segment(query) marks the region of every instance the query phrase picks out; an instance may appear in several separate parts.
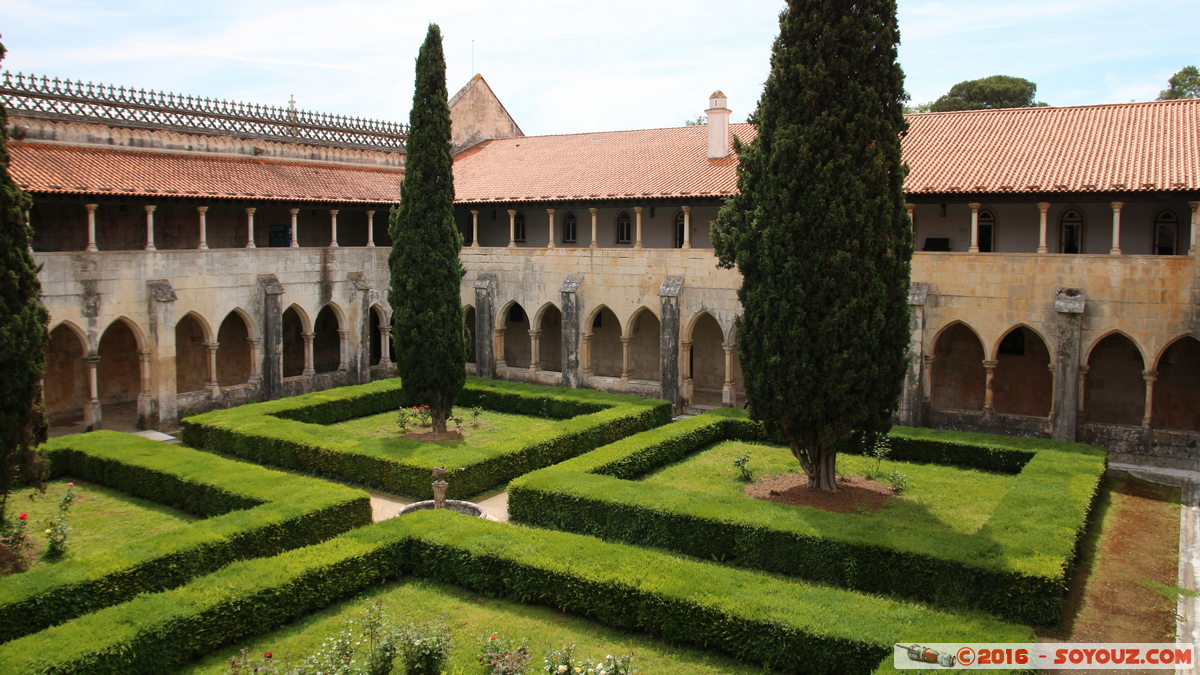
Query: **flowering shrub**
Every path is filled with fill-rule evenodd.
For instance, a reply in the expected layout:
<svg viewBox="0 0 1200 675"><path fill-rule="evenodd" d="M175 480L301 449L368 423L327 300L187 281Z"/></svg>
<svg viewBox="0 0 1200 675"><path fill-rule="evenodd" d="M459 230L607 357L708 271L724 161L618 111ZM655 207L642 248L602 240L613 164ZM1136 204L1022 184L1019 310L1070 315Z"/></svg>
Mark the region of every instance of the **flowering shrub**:
<svg viewBox="0 0 1200 675"><path fill-rule="evenodd" d="M0 574L12 573L25 571L29 566L32 557L31 552L32 544L29 540L27 528L28 514L22 511L14 522L7 522L0 523Z"/></svg>
<svg viewBox="0 0 1200 675"><path fill-rule="evenodd" d="M43 553L43 557L48 560L56 560L62 558L66 553L69 547L68 541L71 530L67 522L67 513L75 498L73 487L73 482L69 482L67 491L59 501L57 513L52 518L45 532L48 542L47 547Z"/></svg>
<svg viewBox="0 0 1200 675"><path fill-rule="evenodd" d="M412 427L417 427L430 426L432 422L432 415L428 405L422 406L414 406L406 408L400 408L398 414L397 423L401 431L405 431Z"/></svg>
<svg viewBox="0 0 1200 675"><path fill-rule="evenodd" d="M418 624L410 618L400 628L397 635L397 653L404 666L404 674L409 675L436 675L441 674L453 645L450 631L442 619L438 619Z"/></svg>
<svg viewBox="0 0 1200 675"><path fill-rule="evenodd" d="M485 675L523 675L529 672L529 668L532 657L526 645L528 639L523 637L519 643L497 633L492 633L477 638L480 652L479 661Z"/></svg>
<svg viewBox="0 0 1200 675"><path fill-rule="evenodd" d="M589 659L577 660L573 657L576 645L572 643L561 648L549 650L544 657L543 672L559 675L631 675L637 672L632 665L634 657L631 653L617 657L608 654L601 663L595 663Z"/></svg>
<svg viewBox="0 0 1200 675"><path fill-rule="evenodd" d="M295 672L291 665L290 654L278 659L270 652L265 653L261 658L252 658L249 654L247 649L243 648L238 655L229 660L226 675L290 675Z"/></svg>

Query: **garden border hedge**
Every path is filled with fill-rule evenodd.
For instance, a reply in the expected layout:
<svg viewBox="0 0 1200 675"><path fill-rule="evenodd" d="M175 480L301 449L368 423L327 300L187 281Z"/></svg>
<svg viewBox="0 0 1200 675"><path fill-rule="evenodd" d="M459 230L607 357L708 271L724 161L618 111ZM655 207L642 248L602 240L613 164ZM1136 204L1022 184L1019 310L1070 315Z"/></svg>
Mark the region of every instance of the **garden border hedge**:
<svg viewBox="0 0 1200 675"><path fill-rule="evenodd" d="M1015 484L977 534L965 535L915 526L897 526L861 517L635 482L631 480L721 440L765 440L760 426L748 420L743 410L723 409L639 434L561 464L523 476L508 486L510 518L524 523L640 545L660 547L704 559L796 577L865 592L882 593L948 607L977 610L1026 624L1048 626L1058 623L1080 544L1106 464L1104 451L1080 444L899 428L894 432L891 458L1008 471L1020 467Z"/></svg>
<svg viewBox="0 0 1200 675"><path fill-rule="evenodd" d="M273 558L239 562L178 589L138 598L0 647L0 671L15 673L157 673L244 638L268 631L377 582L407 574L431 578L487 595L547 605L622 629L651 632L673 642L722 651L746 661L761 663L790 672L867 673L890 666L893 643L903 640L994 642L1032 642L1029 628L944 613L914 605L801 582L782 581L769 575L684 559L623 544L607 543L574 534L514 527L452 513L426 511L361 528L312 547L290 551Z"/></svg>
<svg viewBox="0 0 1200 675"><path fill-rule="evenodd" d="M301 476L291 475L189 449L116 432L98 431L53 439L44 445L52 476L70 476L112 488L207 518L183 527L93 555L75 558L0 578L0 641L7 641L129 599L141 593L173 588L240 559L275 555L286 550L313 544L373 521L369 496L360 490Z"/></svg>
<svg viewBox="0 0 1200 675"><path fill-rule="evenodd" d="M561 419L549 428L528 434L517 447L447 448L405 439L389 440L367 437L326 425L393 410L410 404L397 378L202 414L183 420L183 441L190 446L232 455L262 464L294 469L364 485L397 494L426 499L431 496L430 471L443 465L453 472L448 491L450 498L467 498L533 470L546 467L633 434L668 423L673 413L670 402L594 391L521 384L470 377L458 398L459 407L479 406L503 412Z"/></svg>

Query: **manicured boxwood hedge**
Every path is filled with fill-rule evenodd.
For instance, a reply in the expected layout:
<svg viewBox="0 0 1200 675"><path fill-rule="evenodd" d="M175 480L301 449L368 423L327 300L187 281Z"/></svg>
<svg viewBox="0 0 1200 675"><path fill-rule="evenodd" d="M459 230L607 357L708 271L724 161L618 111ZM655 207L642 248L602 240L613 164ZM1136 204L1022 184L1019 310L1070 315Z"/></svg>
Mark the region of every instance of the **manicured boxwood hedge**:
<svg viewBox="0 0 1200 675"><path fill-rule="evenodd" d="M127 600L139 594L176 587L240 559L274 555L289 549L311 545L372 521L369 497L362 491L309 478L295 476L193 450L120 433L99 431L54 439L45 445L52 475L76 477L205 517L200 521L94 555L79 557L0 578L0 641L9 640Z"/></svg>
<svg viewBox="0 0 1200 675"><path fill-rule="evenodd" d="M900 640L999 642L1033 641L1028 628L938 612L913 605L701 562L572 534L514 527L444 512L421 512L356 530L324 543L271 558L241 562L175 590L138 598L0 647L0 673L159 673L238 640L268 631L374 583L406 574L432 578L487 595L547 605L625 630L647 631L671 642L716 650L787 672L855 674L870 672L891 659L892 644Z"/></svg>
<svg viewBox="0 0 1200 675"><path fill-rule="evenodd" d="M189 446L238 456L257 463L293 469L374 487L388 492L420 498L430 498L430 470L443 464L452 472L448 496L462 499L484 491L522 474L551 465L638 432L670 422L672 405L665 401L596 392L495 381L471 377L458 399L461 407L479 406L500 412L547 417L562 420L545 429L527 434L519 443L476 447L447 448L405 439L382 439L326 425L396 409L409 404L396 378L209 413L184 419L183 439Z"/></svg>
<svg viewBox="0 0 1200 675"><path fill-rule="evenodd" d="M660 547L699 557L859 590L914 599L940 606L979 610L1032 625L1055 625L1059 619L1079 546L1105 466L1104 451L1079 444L984 436L988 445L972 449L980 436L901 428L893 435L893 459L1020 471L1014 485L979 532L969 535L921 526L898 526L881 520L635 482L636 478L723 439L762 439L760 428L746 419L744 411L724 409L639 434L550 468L526 475L509 485L509 515L520 522L641 545Z"/></svg>

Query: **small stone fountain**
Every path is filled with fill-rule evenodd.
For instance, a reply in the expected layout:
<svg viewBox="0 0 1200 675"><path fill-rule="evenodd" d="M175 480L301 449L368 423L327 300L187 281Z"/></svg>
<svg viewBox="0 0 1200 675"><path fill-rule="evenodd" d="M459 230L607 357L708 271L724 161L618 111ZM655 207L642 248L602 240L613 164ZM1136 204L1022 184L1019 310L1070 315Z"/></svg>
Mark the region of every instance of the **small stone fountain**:
<svg viewBox="0 0 1200 675"><path fill-rule="evenodd" d="M415 502L404 507L397 513L397 517L420 510L441 509L449 509L466 515L494 520L482 507L474 503L460 500L446 499L448 484L445 480L446 471L445 467L435 467L432 473L435 480L431 485L434 499Z"/></svg>

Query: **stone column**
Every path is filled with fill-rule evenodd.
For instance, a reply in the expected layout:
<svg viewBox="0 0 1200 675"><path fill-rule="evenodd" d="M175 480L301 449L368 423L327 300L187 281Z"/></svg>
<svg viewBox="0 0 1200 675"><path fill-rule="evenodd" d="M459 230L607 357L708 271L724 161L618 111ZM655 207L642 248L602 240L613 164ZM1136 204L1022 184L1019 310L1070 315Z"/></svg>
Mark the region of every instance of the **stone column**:
<svg viewBox="0 0 1200 675"><path fill-rule="evenodd" d="M380 325L379 328L381 347L381 356L379 365L384 367L385 371L390 369L392 365L390 355L391 337L390 339L391 325Z"/></svg>
<svg viewBox="0 0 1200 675"><path fill-rule="evenodd" d="M153 205L145 205L144 209L146 213L146 244L144 250L149 251L156 251L154 239L154 213L157 207Z"/></svg>
<svg viewBox="0 0 1200 675"><path fill-rule="evenodd" d="M152 352L148 350L138 350L139 364L139 391L137 399L138 429L148 429L153 427L152 410L152 393L151 362Z"/></svg>
<svg viewBox="0 0 1200 675"><path fill-rule="evenodd" d="M248 236L246 248L256 248L255 238L254 217L257 208L249 207L245 209L247 216L247 236Z"/></svg>
<svg viewBox="0 0 1200 675"><path fill-rule="evenodd" d="M86 428L94 430L102 428L102 406L98 396L98 364L100 359L98 355L93 354L84 357L88 369L89 397L84 409L84 421Z"/></svg>
<svg viewBox="0 0 1200 675"><path fill-rule="evenodd" d="M217 355L219 347L219 343L214 342L205 344L208 351L208 379L206 385L210 392L211 398L216 399L220 399L220 390L217 372Z"/></svg>
<svg viewBox="0 0 1200 675"><path fill-rule="evenodd" d="M508 246L508 248L512 248L516 247L515 236L515 220L516 210L509 209L508 212L510 224L510 236Z"/></svg>
<svg viewBox="0 0 1200 675"><path fill-rule="evenodd" d="M373 218L375 211L373 210L366 211L368 219L368 232L367 247L371 248L376 246L374 239L374 231Z"/></svg>
<svg viewBox="0 0 1200 675"><path fill-rule="evenodd" d="M578 388L581 384L580 371L580 309L578 299L578 290L583 278L583 275L569 275L564 280L559 290L562 302L561 339L562 369L562 387Z"/></svg>
<svg viewBox="0 0 1200 675"><path fill-rule="evenodd" d="M978 238L978 214L981 204L979 203L968 203L971 210L971 235L969 252L974 253L979 253Z"/></svg>
<svg viewBox="0 0 1200 675"><path fill-rule="evenodd" d="M556 248L555 239L555 209L547 209L549 225L548 243L547 248Z"/></svg>
<svg viewBox="0 0 1200 675"><path fill-rule="evenodd" d="M178 297L167 279L154 279L145 281L149 301L147 305L148 315L148 333L146 345L152 345L155 376L151 384L152 391L144 413L147 428L171 428L177 423L177 383L176 342L174 304ZM143 417L143 411L139 409L139 417Z"/></svg>
<svg viewBox="0 0 1200 675"><path fill-rule="evenodd" d="M597 220L598 208L589 208L591 216L591 237L590 248L598 248L597 237Z"/></svg>
<svg viewBox="0 0 1200 675"><path fill-rule="evenodd" d="M1087 367L1081 367L1081 333L1082 317L1085 310L1085 292L1081 289L1061 288L1057 291L1054 306L1057 316L1057 341L1054 361L1056 366L1053 414L1051 421L1053 438L1057 440L1074 441L1077 436L1080 413L1082 409L1082 377Z"/></svg>
<svg viewBox="0 0 1200 675"><path fill-rule="evenodd" d="M1110 203L1113 212L1112 229L1112 247L1110 250L1110 255L1121 255L1120 240L1120 212L1124 202L1117 202L1115 201Z"/></svg>
<svg viewBox="0 0 1200 675"><path fill-rule="evenodd" d="M498 327L493 329L494 348L496 357L496 365L497 371L501 368L507 367L507 363L504 356L505 350L505 337L506 327Z"/></svg>
<svg viewBox="0 0 1200 675"><path fill-rule="evenodd" d="M304 341L304 367L302 371L302 376L311 377L315 375L315 366L313 350L314 341L315 337L315 333L302 333L302 337Z"/></svg>
<svg viewBox="0 0 1200 675"><path fill-rule="evenodd" d="M349 329L338 329L339 341L339 361L338 370L342 372L349 372L349 360L346 355L351 346Z"/></svg>
<svg viewBox="0 0 1200 675"><path fill-rule="evenodd" d="M295 208L289 210L291 217L291 240L290 247L299 247L298 236L298 217L299 209Z"/></svg>
<svg viewBox="0 0 1200 675"><path fill-rule="evenodd" d="M199 215L199 250L209 250L209 246L207 244L206 221L206 213L209 207L207 206L199 206L197 208Z"/></svg>
<svg viewBox="0 0 1200 675"><path fill-rule="evenodd" d="M1197 230L1200 229L1200 201L1188 201L1191 211L1189 245L1188 255L1197 256Z"/></svg>
<svg viewBox="0 0 1200 675"><path fill-rule="evenodd" d="M688 405L694 402L694 387L691 363L691 353L693 342L692 340L681 340L680 345L680 359L679 364L681 383L681 388L680 397L683 405Z"/></svg>
<svg viewBox="0 0 1200 675"><path fill-rule="evenodd" d="M1039 228L1039 245L1037 251L1040 255L1048 252L1047 243L1047 213L1051 203L1045 202L1036 203L1040 213Z"/></svg>
<svg viewBox="0 0 1200 675"><path fill-rule="evenodd" d="M337 216L340 210L334 209L330 209L331 221L331 242L329 245L330 248L335 248L339 247L337 239Z"/></svg>
<svg viewBox="0 0 1200 675"><path fill-rule="evenodd" d="M994 413L994 407L993 403L994 399L993 389L994 371L998 364L997 360L984 360L983 365L985 369L985 397L983 410L984 416L992 416Z"/></svg>
<svg viewBox="0 0 1200 675"><path fill-rule="evenodd" d="M593 374L591 355L591 339L594 333L588 332L580 332L581 343L580 346L581 380L585 380Z"/></svg>
<svg viewBox="0 0 1200 675"><path fill-rule="evenodd" d="M682 249L691 249L690 236L690 216L691 206L686 205L681 207L681 209L684 215L684 227Z"/></svg>
<svg viewBox="0 0 1200 675"><path fill-rule="evenodd" d="M1090 368L1086 365L1080 365L1077 385L1078 403L1077 410L1082 420L1085 409L1085 395L1088 369Z"/></svg>
<svg viewBox="0 0 1200 675"><path fill-rule="evenodd" d="M87 211L87 242L86 251L91 252L98 251L96 240L96 229L95 212L99 204L84 204Z"/></svg>
<svg viewBox="0 0 1200 675"><path fill-rule="evenodd" d="M922 426L924 403L928 398L927 386L930 378L926 377L924 339L924 306L927 300L930 284L923 282L917 282L910 285L908 301L910 308L910 340L907 351L905 380L896 415L899 424L912 427Z"/></svg>
<svg viewBox="0 0 1200 675"><path fill-rule="evenodd" d="M725 355L725 376L723 385L722 402L724 407L736 407L736 393L734 385L733 361L735 344L722 344Z"/></svg>
<svg viewBox="0 0 1200 675"><path fill-rule="evenodd" d="M1052 393L1056 391L1057 385L1057 371L1055 363L1050 363L1048 366L1052 379L1051 388ZM1056 403L1052 394L1051 406L1048 416L1052 420L1054 419L1055 407Z"/></svg>
<svg viewBox="0 0 1200 675"><path fill-rule="evenodd" d="M634 207L635 215L635 229L636 231L634 248L637 249L643 248L642 239L642 207Z"/></svg>
<svg viewBox="0 0 1200 675"><path fill-rule="evenodd" d="M622 367L621 380L623 383L628 381L631 373L631 346L632 336L623 336L619 337L622 347Z"/></svg>
<svg viewBox="0 0 1200 675"><path fill-rule="evenodd" d="M531 349L531 359L529 369L531 373L537 371L540 365L539 360L540 337L542 333L541 329L530 329L528 333Z"/></svg>
<svg viewBox="0 0 1200 675"><path fill-rule="evenodd" d="M932 370L936 357L933 355L927 355L923 357L924 367L924 381L923 402L926 408L931 404L931 394Z"/></svg>
<svg viewBox="0 0 1200 675"><path fill-rule="evenodd" d="M476 318L475 344L476 350L476 374L483 378L494 378L496 374L496 353L494 349L494 341L495 309L494 305L495 289L495 272L480 272L474 282Z"/></svg>
<svg viewBox="0 0 1200 675"><path fill-rule="evenodd" d="M478 220L479 210L471 210L470 212L472 216L472 241L471 248L479 248L478 229Z"/></svg>
<svg viewBox="0 0 1200 675"><path fill-rule="evenodd" d="M1145 391L1144 414L1142 425L1144 429L1148 430L1151 426L1152 416L1154 384L1158 376L1158 372L1147 370L1142 373L1145 383Z"/></svg>
<svg viewBox="0 0 1200 675"><path fill-rule="evenodd" d="M263 295L262 307L263 345L261 364L261 395L264 400L278 399L282 394L282 362L283 346L282 323L283 306L281 301L284 289L274 274L259 275L259 282Z"/></svg>
<svg viewBox="0 0 1200 675"><path fill-rule="evenodd" d="M681 407L679 365L680 325L680 307L679 302L684 276L666 276L663 280L658 293L660 301L660 377L662 398L671 402L677 411Z"/></svg>
<svg viewBox="0 0 1200 675"><path fill-rule="evenodd" d="M261 383L262 379L261 339L248 339L247 342L249 346L252 371L247 383L253 386L257 386Z"/></svg>

